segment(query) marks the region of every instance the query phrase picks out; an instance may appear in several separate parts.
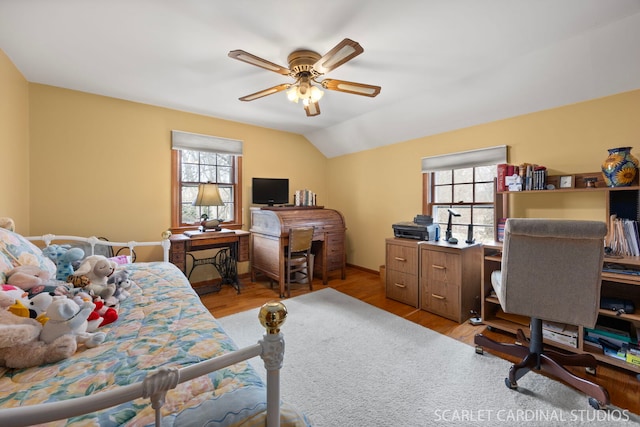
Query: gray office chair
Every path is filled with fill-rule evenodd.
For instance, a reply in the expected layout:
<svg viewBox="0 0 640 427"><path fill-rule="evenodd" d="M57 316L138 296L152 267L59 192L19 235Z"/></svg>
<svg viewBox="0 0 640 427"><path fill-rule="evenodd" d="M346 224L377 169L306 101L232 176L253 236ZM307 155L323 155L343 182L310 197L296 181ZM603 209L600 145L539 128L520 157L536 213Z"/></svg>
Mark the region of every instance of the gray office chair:
<svg viewBox="0 0 640 427"><path fill-rule="evenodd" d="M555 322L588 327L593 327L597 321L604 251L604 236L608 232L604 222L587 221L530 219L509 219L506 223L501 268L500 272L492 272L492 284L502 308L506 313L513 313L530 317L530 340L526 338L522 330L518 330L518 341L523 345L498 343L480 334L475 336L476 351L481 354L484 347L521 358L520 362L513 365L505 382L508 388L517 389L517 380L531 370L543 370L548 372L588 395L590 405L597 409L603 408L610 403L609 394L603 387L575 375L562 366L583 366L594 372L598 362L592 354L565 354L543 348L542 319Z"/></svg>
<svg viewBox="0 0 640 427"><path fill-rule="evenodd" d="M301 227L299 228L290 228L289 233L287 251L287 255L285 259L285 286L288 298L290 295L291 281L300 282L304 279L309 285L309 289L312 290L313 269L310 261L313 235L314 231L313 227Z"/></svg>

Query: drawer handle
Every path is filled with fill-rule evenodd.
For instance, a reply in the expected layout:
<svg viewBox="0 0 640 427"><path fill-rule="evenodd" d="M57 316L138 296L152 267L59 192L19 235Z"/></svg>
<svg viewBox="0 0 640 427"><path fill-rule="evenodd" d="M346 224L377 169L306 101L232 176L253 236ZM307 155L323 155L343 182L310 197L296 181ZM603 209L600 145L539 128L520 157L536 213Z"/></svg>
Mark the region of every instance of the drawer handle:
<svg viewBox="0 0 640 427"><path fill-rule="evenodd" d="M432 268L442 270L446 270L446 266L436 265L432 265Z"/></svg>
<svg viewBox="0 0 640 427"><path fill-rule="evenodd" d="M430 295L434 298L441 300L445 300L447 298L445 297L440 295L434 294Z"/></svg>
<svg viewBox="0 0 640 427"><path fill-rule="evenodd" d="M406 262L406 259L404 258L398 257L393 258L397 261L404 262Z"/></svg>
<svg viewBox="0 0 640 427"><path fill-rule="evenodd" d="M406 285L398 283L394 283L395 286L401 288L406 288Z"/></svg>

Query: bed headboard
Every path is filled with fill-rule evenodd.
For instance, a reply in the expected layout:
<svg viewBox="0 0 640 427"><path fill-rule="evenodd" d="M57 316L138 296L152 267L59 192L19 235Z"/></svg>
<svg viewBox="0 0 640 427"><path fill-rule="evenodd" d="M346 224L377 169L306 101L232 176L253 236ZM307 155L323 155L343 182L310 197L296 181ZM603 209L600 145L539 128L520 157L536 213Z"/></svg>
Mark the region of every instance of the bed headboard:
<svg viewBox="0 0 640 427"><path fill-rule="evenodd" d="M87 243L91 249L91 255L94 255L96 246L102 246L122 248L127 247L132 255L135 247L152 246L161 246L163 250L163 262L169 262L169 256L170 242L169 238L172 234L168 231L162 232L162 240L150 242L139 242L135 241L123 242L113 242L101 239L95 236L89 237L85 237L61 235L47 234L40 236L32 236L26 237L27 240L34 241L41 241L47 246L51 245L55 241L70 242L70 241Z"/></svg>

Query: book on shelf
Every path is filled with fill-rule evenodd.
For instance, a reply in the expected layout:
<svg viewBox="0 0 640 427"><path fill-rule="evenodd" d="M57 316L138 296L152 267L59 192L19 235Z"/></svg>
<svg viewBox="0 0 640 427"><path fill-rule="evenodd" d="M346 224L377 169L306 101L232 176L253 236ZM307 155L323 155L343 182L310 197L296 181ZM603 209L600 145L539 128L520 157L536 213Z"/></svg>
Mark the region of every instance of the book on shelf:
<svg viewBox="0 0 640 427"><path fill-rule="evenodd" d="M503 242L504 240L505 227L507 219L508 218L500 218L499 220L498 218L497 231L497 238L498 242Z"/></svg>
<svg viewBox="0 0 640 427"><path fill-rule="evenodd" d="M501 192L506 191L507 188L505 182L509 165L502 163L504 164L498 164L497 167L497 186L496 191Z"/></svg>

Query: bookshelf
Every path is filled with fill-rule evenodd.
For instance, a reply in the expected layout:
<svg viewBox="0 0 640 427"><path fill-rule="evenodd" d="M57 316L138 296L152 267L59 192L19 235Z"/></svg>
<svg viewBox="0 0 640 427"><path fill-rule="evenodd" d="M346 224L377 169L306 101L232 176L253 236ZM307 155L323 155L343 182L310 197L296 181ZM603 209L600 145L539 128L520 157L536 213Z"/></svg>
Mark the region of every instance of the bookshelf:
<svg viewBox="0 0 640 427"><path fill-rule="evenodd" d="M526 197L526 194L585 192L602 192L606 209L606 218L602 219L610 225L611 215L636 221L640 220L639 206L640 202L640 187L637 175L635 181L631 186L610 188L605 186L600 172L571 175L573 188L559 188L560 175L547 176L547 184L554 184L554 190L497 191L497 183L495 195L495 225L500 219L509 217L509 197ZM483 260L481 270L481 313L483 321L488 327L515 334L521 328L528 336L528 328L512 320L506 319L500 314L500 304L496 297L492 295L491 272L501 269L502 243L498 241L498 228L496 225L496 241L483 245ZM640 329L640 275L609 272L603 272L601 293L603 297L628 299L633 302L636 308L633 314L618 314L611 310L598 310L601 316L625 320L629 322L633 328ZM545 343L570 353L591 353L601 362L640 374L640 366L604 354L602 349L594 346L585 339L585 329L578 328L577 347L545 339ZM624 268L640 270L640 256L616 256L614 257L605 257L605 263L614 263ZM593 188L587 188L585 179L599 178Z"/></svg>

